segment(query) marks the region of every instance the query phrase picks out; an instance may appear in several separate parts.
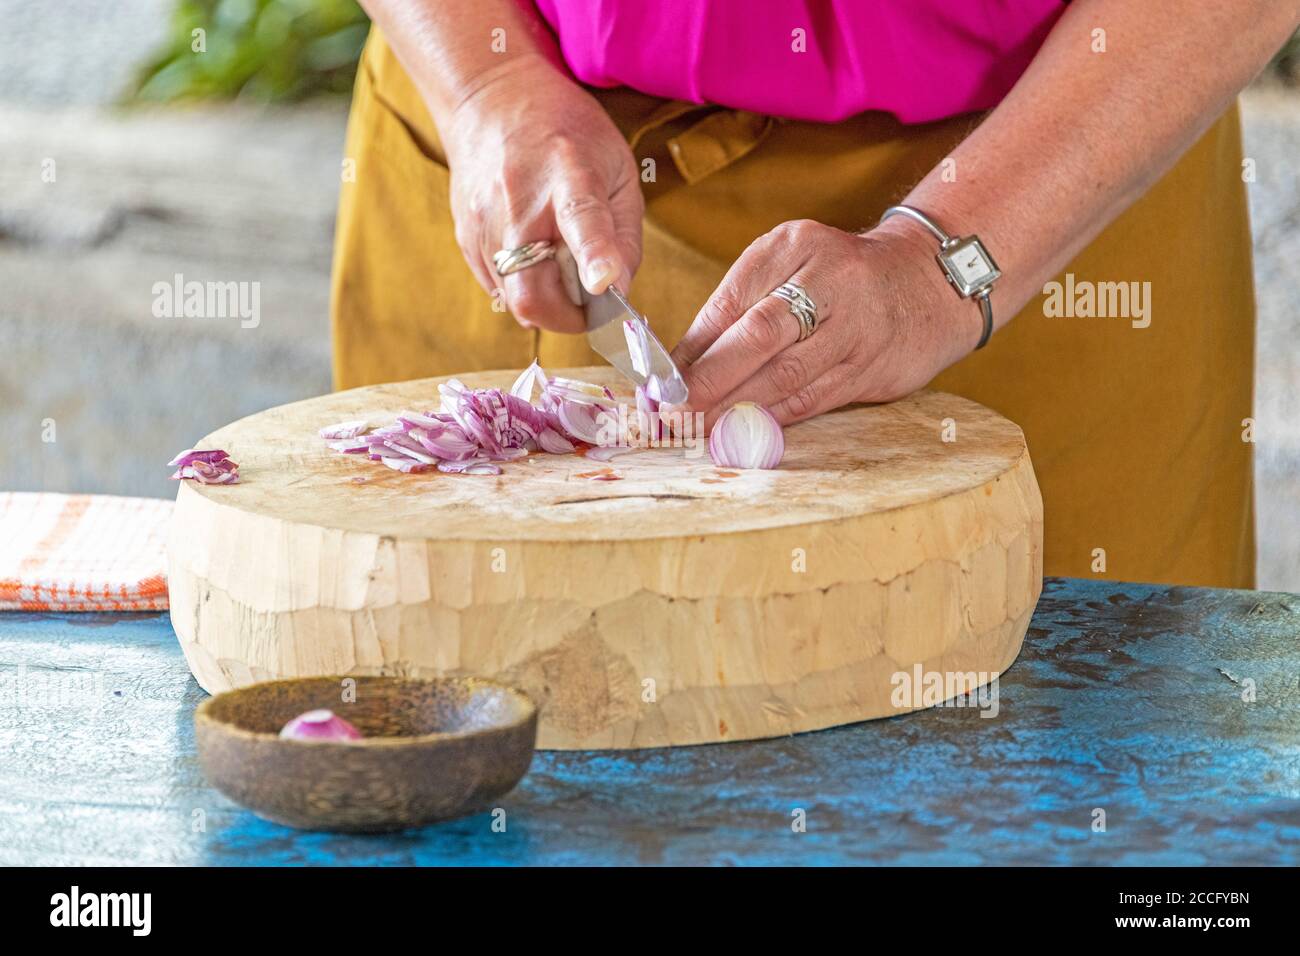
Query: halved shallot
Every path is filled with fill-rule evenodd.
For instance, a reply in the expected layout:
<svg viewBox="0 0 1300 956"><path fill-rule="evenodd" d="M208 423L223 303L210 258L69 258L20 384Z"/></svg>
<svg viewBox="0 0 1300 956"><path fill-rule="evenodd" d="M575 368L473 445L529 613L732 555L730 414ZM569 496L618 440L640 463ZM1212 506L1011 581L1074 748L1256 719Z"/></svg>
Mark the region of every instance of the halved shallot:
<svg viewBox="0 0 1300 956"><path fill-rule="evenodd" d="M709 446L710 457L717 466L747 469L775 469L784 455L784 438L781 426L767 409L753 402L738 402L725 411L716 422L710 435Z"/></svg>

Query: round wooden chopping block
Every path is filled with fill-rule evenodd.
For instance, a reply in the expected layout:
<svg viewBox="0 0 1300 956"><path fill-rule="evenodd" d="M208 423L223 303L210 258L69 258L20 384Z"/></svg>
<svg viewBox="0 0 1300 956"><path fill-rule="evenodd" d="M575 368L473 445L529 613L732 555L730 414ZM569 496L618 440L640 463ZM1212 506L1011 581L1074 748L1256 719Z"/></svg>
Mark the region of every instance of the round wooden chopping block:
<svg viewBox="0 0 1300 956"><path fill-rule="evenodd" d="M786 457L777 471L718 470L703 446L636 450L603 465L575 455L536 454L505 465L502 477L398 473L362 456L334 453L316 434L322 426L353 419L390 422L400 410L437 408L439 378L356 389L271 409L221 428L196 447L225 448L240 465L241 483L230 487L180 482L169 547L170 617L199 685L211 693L261 680L331 674L482 675L521 685L541 707L539 746L549 749L652 747L771 737L897 714L952 696L952 675L990 679L1014 662L1042 587L1042 504L1020 428L976 403L944 393L922 392L891 405L849 407L786 429ZM627 392L609 367L557 371ZM470 386L510 385L514 371L461 375ZM949 681L939 699L920 690L937 675ZM620 480L594 480L608 466Z"/></svg>

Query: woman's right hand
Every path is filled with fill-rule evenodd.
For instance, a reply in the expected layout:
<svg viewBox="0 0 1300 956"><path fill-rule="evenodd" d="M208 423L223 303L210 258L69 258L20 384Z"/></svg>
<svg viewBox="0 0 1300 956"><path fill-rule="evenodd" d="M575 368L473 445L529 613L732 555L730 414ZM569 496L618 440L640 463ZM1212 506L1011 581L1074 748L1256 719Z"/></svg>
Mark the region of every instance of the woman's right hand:
<svg viewBox="0 0 1300 956"><path fill-rule="evenodd" d="M476 278L490 295L503 288L507 307L522 326L574 333L585 330L583 315L567 293L556 261L545 261L502 278L495 273L493 253L544 238L567 246L577 263L581 281L588 291L597 295L613 283L625 289L640 262L643 201L636 162L625 140L596 100L541 56L508 60L488 73L439 126L451 172L451 203L457 241Z"/></svg>

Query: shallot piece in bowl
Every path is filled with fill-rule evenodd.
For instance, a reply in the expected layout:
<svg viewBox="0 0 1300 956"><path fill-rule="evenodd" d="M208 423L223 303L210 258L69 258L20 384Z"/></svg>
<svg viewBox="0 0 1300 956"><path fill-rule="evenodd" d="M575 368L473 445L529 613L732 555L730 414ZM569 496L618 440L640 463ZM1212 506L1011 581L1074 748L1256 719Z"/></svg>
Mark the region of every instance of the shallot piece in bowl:
<svg viewBox="0 0 1300 956"><path fill-rule="evenodd" d="M306 712L292 719L284 725L279 734L280 738L304 740L320 740L344 742L361 739L362 735L351 723L338 716L328 709L318 709Z"/></svg>

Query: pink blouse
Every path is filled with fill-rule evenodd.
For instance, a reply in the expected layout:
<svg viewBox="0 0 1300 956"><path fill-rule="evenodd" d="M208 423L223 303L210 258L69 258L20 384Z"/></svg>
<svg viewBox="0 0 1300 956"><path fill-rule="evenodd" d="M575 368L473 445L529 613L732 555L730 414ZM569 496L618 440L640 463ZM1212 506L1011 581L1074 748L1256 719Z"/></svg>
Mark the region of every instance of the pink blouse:
<svg viewBox="0 0 1300 956"><path fill-rule="evenodd" d="M558 37L565 60L579 81L598 87L628 86L644 93L810 121L835 122L869 109L891 112L906 124L924 122L996 106L1022 74L1061 12L1067 0L536 0L537 7Z"/></svg>

